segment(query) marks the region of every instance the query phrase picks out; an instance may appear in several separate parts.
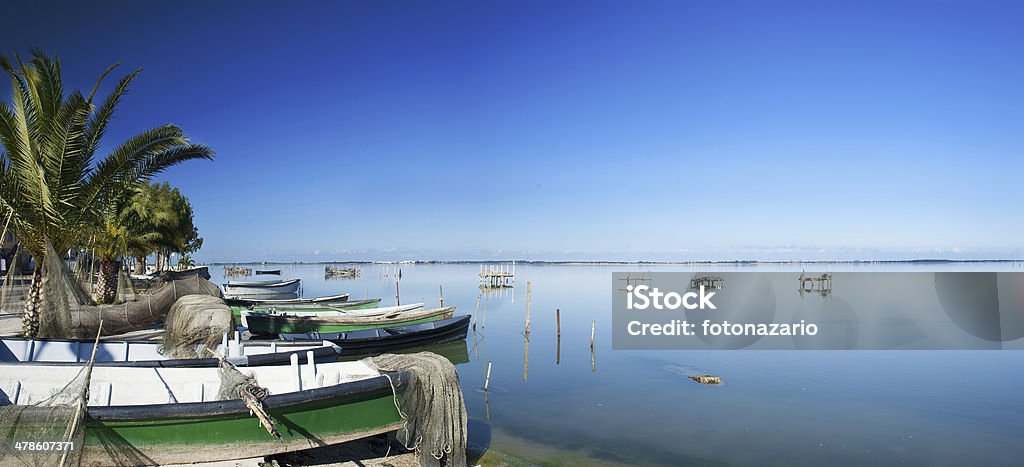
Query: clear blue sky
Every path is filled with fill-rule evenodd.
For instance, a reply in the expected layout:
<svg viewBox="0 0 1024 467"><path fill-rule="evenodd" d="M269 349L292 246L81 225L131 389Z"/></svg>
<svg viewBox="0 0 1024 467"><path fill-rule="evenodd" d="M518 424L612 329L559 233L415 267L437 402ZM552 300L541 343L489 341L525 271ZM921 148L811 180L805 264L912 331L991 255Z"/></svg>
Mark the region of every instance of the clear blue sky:
<svg viewBox="0 0 1024 467"><path fill-rule="evenodd" d="M60 53L67 82L83 89L112 61L145 69L122 106L108 144L149 126L172 121L218 152L216 161L189 163L163 176L192 199L205 245L199 260L468 259L491 258L574 259L672 259L974 257L1024 257L1024 189L1024 3L959 1L381 2L80 2L73 4L22 2L0 6L0 47L7 55L37 47Z"/></svg>

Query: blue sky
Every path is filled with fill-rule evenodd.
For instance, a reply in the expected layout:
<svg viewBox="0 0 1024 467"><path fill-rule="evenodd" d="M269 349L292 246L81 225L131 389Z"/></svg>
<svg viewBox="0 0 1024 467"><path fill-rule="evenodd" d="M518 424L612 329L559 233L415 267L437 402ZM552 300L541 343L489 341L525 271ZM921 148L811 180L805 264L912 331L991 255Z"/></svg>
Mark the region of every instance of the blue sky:
<svg viewBox="0 0 1024 467"><path fill-rule="evenodd" d="M180 124L193 139L216 149L216 161L185 164L162 176L191 198L206 247L196 256L204 261L391 259L827 259L1024 257L1021 175L1024 171L1024 3L1007 1L513 2L115 2L0 6L0 49L7 55L37 47L60 53L68 86L87 88L107 64L121 60L124 69L145 68L120 110L108 144L165 121Z"/></svg>

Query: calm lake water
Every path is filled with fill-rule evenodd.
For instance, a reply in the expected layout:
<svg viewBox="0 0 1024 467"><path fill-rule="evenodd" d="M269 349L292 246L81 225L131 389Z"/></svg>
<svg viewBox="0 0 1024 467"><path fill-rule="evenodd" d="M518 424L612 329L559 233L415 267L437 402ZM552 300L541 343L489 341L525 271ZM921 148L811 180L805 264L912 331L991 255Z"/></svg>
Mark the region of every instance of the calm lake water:
<svg viewBox="0 0 1024 467"><path fill-rule="evenodd" d="M1022 263L977 263L969 264L847 264L715 266L516 266L516 288L483 294L477 313L479 265L357 265L363 272L360 278L324 280L324 265L278 265L286 278L302 278L305 297L350 291L352 298L383 297L383 304L394 304L395 280L382 272L401 267L401 303L421 301L436 307L440 285L444 287L445 304L458 306L456 314L476 314L477 332L470 334L458 368L470 417L470 442L537 462L589 465L600 463L654 465L854 465L877 464L934 465L1020 465L1024 442L1024 351L617 351L611 349L611 276L613 271L1024 271ZM724 385L702 386L685 377L695 372L721 375ZM532 284L531 335L527 343L523 334L528 280ZM589 347L592 319L597 322L594 360ZM561 309L562 340L556 338L555 308ZM482 392L488 362L493 363L489 392ZM222 266L211 266L214 282L222 282Z"/></svg>

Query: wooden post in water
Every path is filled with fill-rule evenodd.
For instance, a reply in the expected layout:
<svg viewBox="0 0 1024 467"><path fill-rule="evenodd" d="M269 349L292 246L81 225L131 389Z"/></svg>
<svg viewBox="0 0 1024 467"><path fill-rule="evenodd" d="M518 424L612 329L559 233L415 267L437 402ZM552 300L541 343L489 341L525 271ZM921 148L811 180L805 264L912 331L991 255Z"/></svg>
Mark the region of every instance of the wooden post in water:
<svg viewBox="0 0 1024 467"><path fill-rule="evenodd" d="M476 323L477 317L479 313L480 307L480 302L482 293L478 294L478 298L475 311L473 315L472 322L472 328L475 335L476 329Z"/></svg>
<svg viewBox="0 0 1024 467"><path fill-rule="evenodd" d="M485 382L484 391L487 392L489 388L489 381L491 373L492 363L492 361L489 361L485 378Z"/></svg>
<svg viewBox="0 0 1024 467"><path fill-rule="evenodd" d="M440 301L439 307L443 308L444 306L443 287L443 285L439 285L440 295L439 303Z"/></svg>
<svg viewBox="0 0 1024 467"><path fill-rule="evenodd" d="M556 323L557 335L560 339L561 332L560 331L560 309L556 309Z"/></svg>
<svg viewBox="0 0 1024 467"><path fill-rule="evenodd" d="M399 282L396 278L395 285L395 304L396 306L400 306L399 286Z"/></svg>
<svg viewBox="0 0 1024 467"><path fill-rule="evenodd" d="M596 325L596 321L592 319L592 326L590 342L590 347L592 351L594 349L595 333Z"/></svg>
<svg viewBox="0 0 1024 467"><path fill-rule="evenodd" d="M530 332L530 318L531 296L531 284L528 280L527 285L527 294L526 313L525 330L525 334L528 339Z"/></svg>

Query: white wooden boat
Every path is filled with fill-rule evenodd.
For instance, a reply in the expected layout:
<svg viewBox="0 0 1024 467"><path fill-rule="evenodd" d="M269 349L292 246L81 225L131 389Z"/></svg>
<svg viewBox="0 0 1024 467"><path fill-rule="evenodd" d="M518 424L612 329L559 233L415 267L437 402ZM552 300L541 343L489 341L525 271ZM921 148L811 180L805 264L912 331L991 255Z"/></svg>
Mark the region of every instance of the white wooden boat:
<svg viewBox="0 0 1024 467"><path fill-rule="evenodd" d="M289 307L279 312L272 307L258 310L245 310L241 311L241 323L243 327L248 327L247 316L254 314L276 314L288 316L339 317L374 317L388 315L396 316L411 311L422 309L425 304L422 302L412 304L396 306L376 308L347 310L343 309L337 310L333 309L329 306L325 306L316 308L295 308Z"/></svg>
<svg viewBox="0 0 1024 467"><path fill-rule="evenodd" d="M340 348L328 341L310 341L294 344L280 341L252 341L240 340L237 331L233 340L226 335L215 351L237 366L264 365L288 363L289 353L300 353L305 359L308 351L313 351L315 358L334 357L340 353ZM61 339L29 339L8 337L0 339L0 362L41 363L86 363L92 354L93 342ZM212 366L217 363L213 355L208 358L187 360L169 359L160 353L161 341L101 341L97 344L96 359L97 365L139 366L143 367L154 366L166 367L177 366Z"/></svg>
<svg viewBox="0 0 1024 467"><path fill-rule="evenodd" d="M288 280L252 281L229 281L222 286L225 298L232 299L262 299L293 298L297 297L297 293L302 279L290 279Z"/></svg>
<svg viewBox="0 0 1024 467"><path fill-rule="evenodd" d="M83 445L79 446L82 465L152 465L197 463L263 456L349 441L396 430L403 426L403 418L396 408L394 387L403 387L412 375L407 371L383 374L362 361L303 364L294 358L291 365L239 368L242 373L251 376L271 394L262 400L262 406L276 425L277 437L270 435L241 399L216 400L221 384L218 368L149 368L97 366L92 370L86 410ZM47 408L32 406L63 390L84 364L68 367L40 364L0 363L0 405L19 405L27 416L44 419Z"/></svg>

